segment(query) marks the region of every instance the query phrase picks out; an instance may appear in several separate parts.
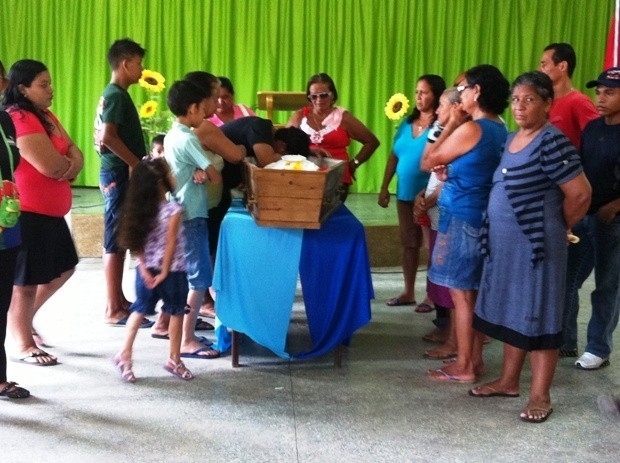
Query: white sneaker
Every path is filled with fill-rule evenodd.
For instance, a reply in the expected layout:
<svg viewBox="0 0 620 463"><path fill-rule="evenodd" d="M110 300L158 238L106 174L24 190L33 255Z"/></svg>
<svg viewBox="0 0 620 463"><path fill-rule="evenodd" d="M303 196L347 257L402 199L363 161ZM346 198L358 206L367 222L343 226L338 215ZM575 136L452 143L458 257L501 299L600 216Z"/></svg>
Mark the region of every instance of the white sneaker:
<svg viewBox="0 0 620 463"><path fill-rule="evenodd" d="M580 369L589 370L595 370L609 365L610 363L608 359L599 357L595 355L588 352L585 352L575 363L575 367Z"/></svg>

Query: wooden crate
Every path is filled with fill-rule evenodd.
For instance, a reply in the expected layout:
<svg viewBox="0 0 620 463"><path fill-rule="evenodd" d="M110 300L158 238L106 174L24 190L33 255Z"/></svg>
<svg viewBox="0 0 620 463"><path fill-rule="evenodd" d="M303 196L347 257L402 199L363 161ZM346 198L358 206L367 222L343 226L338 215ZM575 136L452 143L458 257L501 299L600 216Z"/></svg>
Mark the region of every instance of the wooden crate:
<svg viewBox="0 0 620 463"><path fill-rule="evenodd" d="M339 196L344 170L346 166L345 162L327 158L323 160L324 165L320 171L303 171L268 169L263 169L245 161L246 183L246 205L258 225L271 227L319 229L324 221L342 202Z"/></svg>

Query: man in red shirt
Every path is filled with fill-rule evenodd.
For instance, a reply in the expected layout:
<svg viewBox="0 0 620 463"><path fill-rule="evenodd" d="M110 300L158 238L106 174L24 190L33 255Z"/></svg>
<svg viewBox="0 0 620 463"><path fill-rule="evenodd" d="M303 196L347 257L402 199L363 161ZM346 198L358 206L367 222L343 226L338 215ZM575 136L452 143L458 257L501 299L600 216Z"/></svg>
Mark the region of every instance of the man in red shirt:
<svg viewBox="0 0 620 463"><path fill-rule="evenodd" d="M576 55L572 46L567 43L552 43L545 48L540 61L539 70L549 76L553 82L554 98L550 111L550 122L561 130L571 141L576 148L580 148L582 132L587 123L599 116L598 112L589 97L573 88L572 79L573 72L576 66ZM579 301L578 290L591 273L594 265L594 251L589 240L584 239L586 232L582 221L571 229L574 234L581 237L580 243L570 245L568 255L566 296L564 309L563 332L564 344L560 350L560 357L577 357L577 320L579 308Z"/></svg>
<svg viewBox="0 0 620 463"><path fill-rule="evenodd" d="M549 76L553 82L554 98L550 111L550 122L561 130L571 141L579 150L581 134L586 124L591 120L597 118L599 114L588 96L573 88L572 75L576 65L576 56L573 47L567 43L552 43L545 48L540 61L539 70Z"/></svg>

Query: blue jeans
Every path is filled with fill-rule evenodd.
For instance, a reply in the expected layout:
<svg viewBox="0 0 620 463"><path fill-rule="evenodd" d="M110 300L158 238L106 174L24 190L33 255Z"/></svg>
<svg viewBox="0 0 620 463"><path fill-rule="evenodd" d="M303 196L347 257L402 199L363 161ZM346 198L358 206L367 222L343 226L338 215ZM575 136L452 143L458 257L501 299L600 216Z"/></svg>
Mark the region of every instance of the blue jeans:
<svg viewBox="0 0 620 463"><path fill-rule="evenodd" d="M613 348L612 335L618 323L620 310L620 214L609 224L605 224L599 221L596 215L588 215L584 220L594 244L594 253L595 289L591 295L592 313L587 330L587 340L586 351L602 358L608 358Z"/></svg>
<svg viewBox="0 0 620 463"><path fill-rule="evenodd" d="M575 244L570 244L568 248L567 270L566 281L566 293L563 317L563 343L562 350L576 350L578 346L578 336L577 321L579 309L579 296L578 291L589 276L594 267L594 242L587 225L587 221L585 218L572 228L572 232L580 238L580 242Z"/></svg>
<svg viewBox="0 0 620 463"><path fill-rule="evenodd" d="M99 181L99 187L104 199L104 248L106 253L117 253L121 250L116 241L121 213L122 203L124 201L129 179L129 170L127 166L122 166L113 168L100 170Z"/></svg>
<svg viewBox="0 0 620 463"><path fill-rule="evenodd" d="M207 290L212 284L212 266L209 249L209 241L207 223L207 218L194 218L183 222L185 241L186 239L185 253L187 278L190 290Z"/></svg>

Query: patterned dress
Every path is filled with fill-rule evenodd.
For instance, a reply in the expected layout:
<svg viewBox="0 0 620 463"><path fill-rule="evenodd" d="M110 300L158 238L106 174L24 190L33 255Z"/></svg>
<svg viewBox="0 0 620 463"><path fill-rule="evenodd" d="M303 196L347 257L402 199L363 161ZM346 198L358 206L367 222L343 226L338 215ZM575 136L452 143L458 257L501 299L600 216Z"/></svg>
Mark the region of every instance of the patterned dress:
<svg viewBox="0 0 620 463"><path fill-rule="evenodd" d="M564 303L567 249L566 228L562 208L564 197L558 185L573 179L582 172L578 154L568 139L556 128L549 124L522 150L514 153L507 150L515 134L509 136L500 164L495 172L488 207L488 233L483 233L483 251L486 255L481 283L474 316L474 327L480 331L513 346L526 350L552 349L561 347L562 314Z"/></svg>

